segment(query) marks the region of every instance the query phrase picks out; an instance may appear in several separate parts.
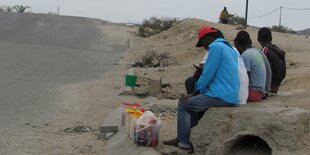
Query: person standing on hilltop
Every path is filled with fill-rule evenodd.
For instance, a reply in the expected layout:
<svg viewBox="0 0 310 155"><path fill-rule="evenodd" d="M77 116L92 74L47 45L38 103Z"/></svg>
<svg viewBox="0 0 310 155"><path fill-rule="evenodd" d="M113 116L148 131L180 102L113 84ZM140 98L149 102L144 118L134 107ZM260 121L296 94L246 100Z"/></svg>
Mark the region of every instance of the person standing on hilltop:
<svg viewBox="0 0 310 155"><path fill-rule="evenodd" d="M286 75L286 67L285 52L277 46L273 44L272 43L272 36L271 32L268 28L264 27L258 31L258 37L257 39L260 44L262 48L263 53L265 54L270 64L272 72L271 93L275 95L276 95L282 82Z"/></svg>
<svg viewBox="0 0 310 155"><path fill-rule="evenodd" d="M228 12L226 7L224 7L220 14L219 18L220 22L220 23L227 24L228 24L228 18L231 16Z"/></svg>
<svg viewBox="0 0 310 155"><path fill-rule="evenodd" d="M247 97L247 91L244 93L239 90L248 90L248 84L242 85L244 80L240 80L239 69L239 53L234 50L228 41L224 39L222 33L217 29L208 26L204 26L199 30L198 35L199 40L195 47L203 47L209 51L207 59L204 65L203 71L195 85L195 89L193 93L189 95L183 96L180 98L178 106L177 125L177 137L171 140L165 141L162 143L165 145L177 146L181 149L188 151L188 153L193 152L193 146L189 140L191 127L196 126L206 110L211 107L231 107L239 104L243 104L244 97L241 95L246 94ZM246 72L244 67L245 76L243 77L247 78Z"/></svg>
<svg viewBox="0 0 310 155"><path fill-rule="evenodd" d="M234 40L234 43L237 50L238 50L242 57L249 77L249 93L247 101L250 102L258 102L267 97L266 94L270 89L271 77L271 69L268 61L265 55L258 49L252 47L252 41L251 41L249 33L245 31L239 31L236 36Z"/></svg>

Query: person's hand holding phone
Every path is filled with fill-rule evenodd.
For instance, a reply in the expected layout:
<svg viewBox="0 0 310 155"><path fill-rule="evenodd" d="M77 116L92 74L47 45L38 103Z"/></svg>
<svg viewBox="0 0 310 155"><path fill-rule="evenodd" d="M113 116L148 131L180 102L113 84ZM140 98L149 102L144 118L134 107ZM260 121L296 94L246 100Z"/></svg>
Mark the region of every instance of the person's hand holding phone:
<svg viewBox="0 0 310 155"><path fill-rule="evenodd" d="M200 76L203 70L203 68L204 64L199 64L199 66L195 64L193 64L194 68L196 69L193 75L195 77L193 78L199 79Z"/></svg>
<svg viewBox="0 0 310 155"><path fill-rule="evenodd" d="M199 66L195 64L193 64L193 65L196 70L199 69Z"/></svg>

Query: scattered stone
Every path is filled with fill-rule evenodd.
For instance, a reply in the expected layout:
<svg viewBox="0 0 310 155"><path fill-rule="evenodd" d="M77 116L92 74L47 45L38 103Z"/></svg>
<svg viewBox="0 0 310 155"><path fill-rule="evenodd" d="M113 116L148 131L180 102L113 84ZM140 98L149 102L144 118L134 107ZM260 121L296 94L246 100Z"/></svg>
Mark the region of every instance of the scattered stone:
<svg viewBox="0 0 310 155"><path fill-rule="evenodd" d="M245 27L241 25L238 25L236 28L236 30L241 30L245 29Z"/></svg>
<svg viewBox="0 0 310 155"><path fill-rule="evenodd" d="M164 149L160 150L160 153L163 155L188 155L188 153L187 152L182 150L175 147L168 147L166 148L162 148Z"/></svg>
<svg viewBox="0 0 310 155"><path fill-rule="evenodd" d="M162 88L170 87L170 81L163 79L162 80L162 85L161 83Z"/></svg>
<svg viewBox="0 0 310 155"><path fill-rule="evenodd" d="M151 108L151 111L155 113L160 113L165 112L168 110L162 106L158 104L153 104Z"/></svg>
<svg viewBox="0 0 310 155"><path fill-rule="evenodd" d="M141 62L136 62L133 64L130 65L133 67L145 67L145 64Z"/></svg>
<svg viewBox="0 0 310 155"><path fill-rule="evenodd" d="M165 69L162 67L163 68L159 68L158 71L159 72L164 72Z"/></svg>
<svg viewBox="0 0 310 155"><path fill-rule="evenodd" d="M167 99L176 100L180 98L175 95L172 95L167 98Z"/></svg>
<svg viewBox="0 0 310 155"><path fill-rule="evenodd" d="M118 94L119 96L126 95L133 95L134 93L130 90L123 90L122 92Z"/></svg>
<svg viewBox="0 0 310 155"><path fill-rule="evenodd" d="M91 127L89 126L78 126L74 127L69 127L63 130L64 132L69 133L78 133L87 132L91 130Z"/></svg>
<svg viewBox="0 0 310 155"><path fill-rule="evenodd" d="M291 62L289 65L289 66L293 66L297 65L295 62Z"/></svg>
<svg viewBox="0 0 310 155"><path fill-rule="evenodd" d="M33 125L30 127L35 128L40 128L40 126Z"/></svg>
<svg viewBox="0 0 310 155"><path fill-rule="evenodd" d="M163 155L178 155L178 152L176 148L165 148L160 151L162 154Z"/></svg>
<svg viewBox="0 0 310 155"><path fill-rule="evenodd" d="M157 103L160 101L155 97L150 96L146 98L145 97L145 102L142 103L142 107L143 106L145 110L151 110L151 107L154 106L152 105Z"/></svg>
<svg viewBox="0 0 310 155"><path fill-rule="evenodd" d="M23 125L30 125L30 123L26 123Z"/></svg>
<svg viewBox="0 0 310 155"><path fill-rule="evenodd" d="M137 96L141 98L143 98L147 97L149 93L147 88L145 87L136 87L133 89L133 93Z"/></svg>
<svg viewBox="0 0 310 155"><path fill-rule="evenodd" d="M149 103L155 103L159 101L156 97L155 97L150 96L146 98L146 102Z"/></svg>
<svg viewBox="0 0 310 155"><path fill-rule="evenodd" d="M161 113L169 111L170 112L175 112L177 108L177 105L169 105L157 104L153 104L151 108L151 112L152 111L155 113Z"/></svg>

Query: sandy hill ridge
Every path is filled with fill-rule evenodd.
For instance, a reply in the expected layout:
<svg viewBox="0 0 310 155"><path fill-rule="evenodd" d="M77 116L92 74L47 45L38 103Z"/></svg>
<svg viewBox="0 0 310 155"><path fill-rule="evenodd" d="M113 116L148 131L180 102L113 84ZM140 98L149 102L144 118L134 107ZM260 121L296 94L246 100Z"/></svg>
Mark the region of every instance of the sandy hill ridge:
<svg viewBox="0 0 310 155"><path fill-rule="evenodd" d="M298 34L306 35L310 35L310 28L305 29L300 31L298 31Z"/></svg>

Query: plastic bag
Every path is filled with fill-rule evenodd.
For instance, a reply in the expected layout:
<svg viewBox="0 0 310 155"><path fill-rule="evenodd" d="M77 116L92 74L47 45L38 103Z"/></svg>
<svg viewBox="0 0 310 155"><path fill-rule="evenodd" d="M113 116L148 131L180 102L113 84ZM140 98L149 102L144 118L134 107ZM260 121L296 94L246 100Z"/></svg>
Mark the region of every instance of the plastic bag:
<svg viewBox="0 0 310 155"><path fill-rule="evenodd" d="M156 147L158 144L159 135L160 127L160 123L161 123L152 112L148 111L146 111L137 119L136 124L135 141L137 145L142 146L147 146Z"/></svg>

